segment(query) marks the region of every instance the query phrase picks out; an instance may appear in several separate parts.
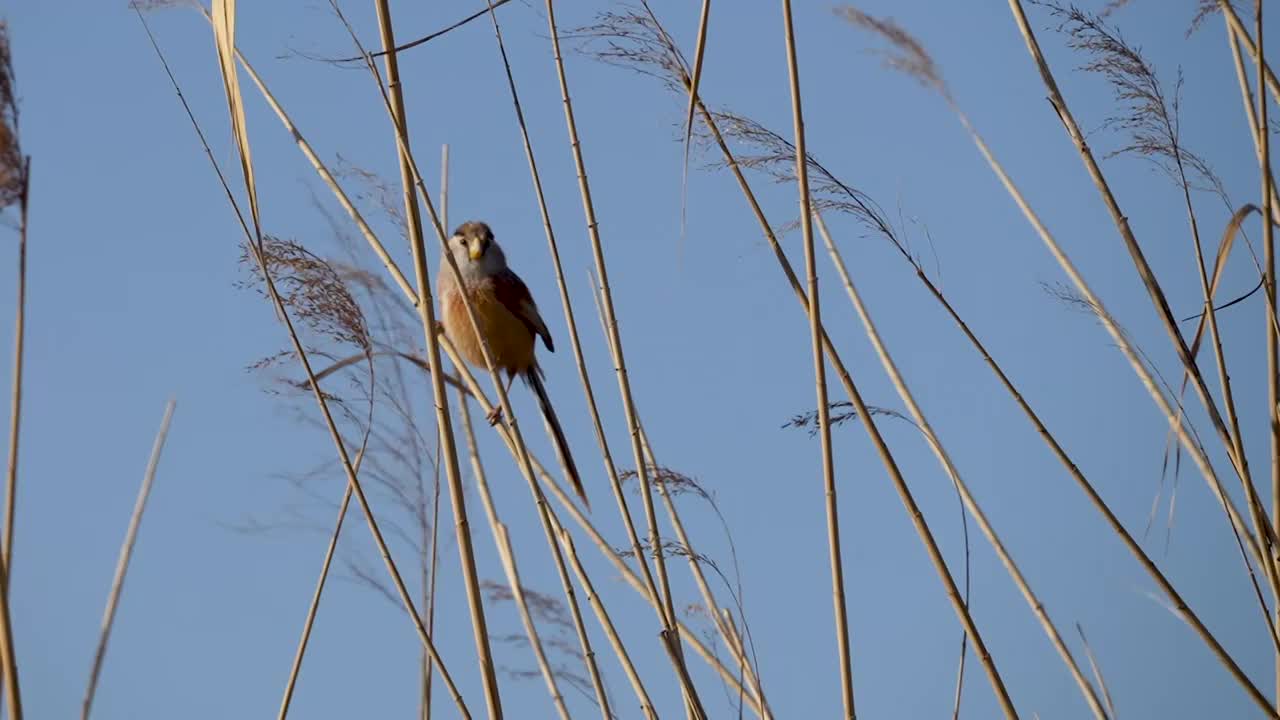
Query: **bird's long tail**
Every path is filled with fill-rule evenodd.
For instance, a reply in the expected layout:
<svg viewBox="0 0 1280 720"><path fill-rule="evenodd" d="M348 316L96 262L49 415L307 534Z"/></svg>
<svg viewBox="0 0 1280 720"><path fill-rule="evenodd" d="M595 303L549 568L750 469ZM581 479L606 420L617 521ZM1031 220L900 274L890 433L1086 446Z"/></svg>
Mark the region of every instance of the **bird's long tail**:
<svg viewBox="0 0 1280 720"><path fill-rule="evenodd" d="M561 426L555 413L541 376L539 369L535 366L521 374L536 396L547 428L554 441L556 451L563 466L568 471L568 478L575 491L589 510L590 504Z"/></svg>

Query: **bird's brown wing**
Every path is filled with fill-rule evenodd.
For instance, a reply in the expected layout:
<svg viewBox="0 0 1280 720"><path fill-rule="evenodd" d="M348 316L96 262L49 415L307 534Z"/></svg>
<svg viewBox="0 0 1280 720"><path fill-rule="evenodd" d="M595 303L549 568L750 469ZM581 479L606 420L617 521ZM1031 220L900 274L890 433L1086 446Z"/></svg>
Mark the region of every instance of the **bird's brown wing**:
<svg viewBox="0 0 1280 720"><path fill-rule="evenodd" d="M541 337L548 350L554 352L554 345L548 329L540 314L528 288L518 275L508 269L504 269L490 277L495 297L510 312L522 321L532 332Z"/></svg>

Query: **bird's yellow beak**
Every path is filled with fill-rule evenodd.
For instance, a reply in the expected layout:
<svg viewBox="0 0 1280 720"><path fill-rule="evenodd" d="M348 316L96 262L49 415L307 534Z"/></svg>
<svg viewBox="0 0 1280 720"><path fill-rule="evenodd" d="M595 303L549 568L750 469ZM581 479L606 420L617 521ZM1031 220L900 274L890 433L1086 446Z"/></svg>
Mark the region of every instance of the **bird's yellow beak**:
<svg viewBox="0 0 1280 720"><path fill-rule="evenodd" d="M478 243L468 245L468 250L469 256L472 261L478 261L482 256L484 252L483 246Z"/></svg>

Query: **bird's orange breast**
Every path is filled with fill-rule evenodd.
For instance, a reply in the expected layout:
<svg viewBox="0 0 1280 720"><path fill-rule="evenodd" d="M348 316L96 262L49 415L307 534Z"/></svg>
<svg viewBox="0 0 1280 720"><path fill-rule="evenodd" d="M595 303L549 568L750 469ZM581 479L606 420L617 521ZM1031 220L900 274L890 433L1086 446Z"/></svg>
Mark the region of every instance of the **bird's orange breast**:
<svg viewBox="0 0 1280 720"><path fill-rule="evenodd" d="M534 362L534 336L526 324L506 307L486 283L469 291L481 331L488 343L496 366L511 373L519 373L529 368ZM446 334L466 361L479 367L486 367L481 344L473 329L461 295L456 288L451 288L445 297L443 319Z"/></svg>

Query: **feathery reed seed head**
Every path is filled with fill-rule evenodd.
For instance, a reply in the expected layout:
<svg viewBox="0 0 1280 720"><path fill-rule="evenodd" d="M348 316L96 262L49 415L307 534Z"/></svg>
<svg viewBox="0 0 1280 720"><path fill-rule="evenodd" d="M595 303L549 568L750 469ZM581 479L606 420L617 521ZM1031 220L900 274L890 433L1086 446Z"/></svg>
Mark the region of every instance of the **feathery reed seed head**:
<svg viewBox="0 0 1280 720"><path fill-rule="evenodd" d="M0 210L10 206L20 199L25 183L25 166L18 134L18 109L8 23L0 20Z"/></svg>

